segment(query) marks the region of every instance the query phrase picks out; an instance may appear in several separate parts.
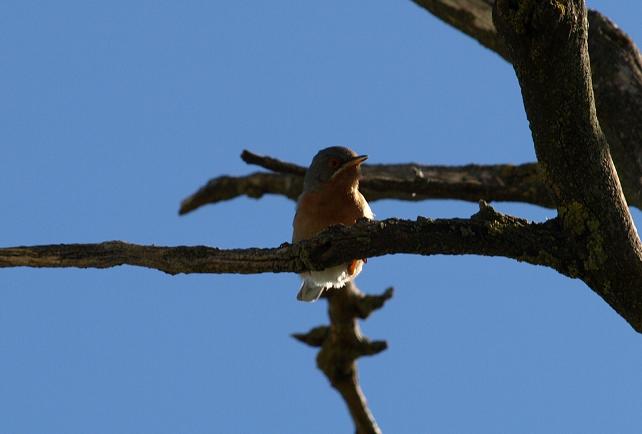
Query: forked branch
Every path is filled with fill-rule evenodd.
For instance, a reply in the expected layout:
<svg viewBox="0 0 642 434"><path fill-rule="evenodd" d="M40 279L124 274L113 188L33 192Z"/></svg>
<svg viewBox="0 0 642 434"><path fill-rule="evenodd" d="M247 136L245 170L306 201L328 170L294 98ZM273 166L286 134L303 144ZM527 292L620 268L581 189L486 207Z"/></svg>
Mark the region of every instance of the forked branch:
<svg viewBox="0 0 642 434"><path fill-rule="evenodd" d="M373 311L382 307L384 303L392 297L392 287L380 295L363 295L352 281L341 289L329 291L325 296L328 300L328 308L330 320L330 326L315 327L307 333L292 335L297 339L311 346L321 348L317 356L317 366L326 376L334 388L340 393L350 412L358 434L380 434L380 430L368 406L363 392L360 387L356 362L359 357L376 354L386 349L387 345L385 341L371 341L362 335L358 322L358 318L365 318Z"/></svg>
<svg viewBox="0 0 642 434"><path fill-rule="evenodd" d="M590 56L590 72L592 79L598 118L609 143L612 155L628 204L642 210L642 55L630 37L605 16L594 10L588 10L588 49ZM472 37L510 62L511 58L507 44L498 34L492 18L493 0L412 0L417 4L452 26Z"/></svg>
<svg viewBox="0 0 642 434"><path fill-rule="evenodd" d="M642 331L642 246L625 200L611 156L608 144L597 118L591 79L587 40L588 30L584 0L535 1L531 0L497 0L493 14L495 25L504 42L520 83L525 107L538 158L555 199L562 228L572 246L579 246L577 257L583 264L583 279L618 312L630 321L638 331Z"/></svg>
<svg viewBox="0 0 642 434"><path fill-rule="evenodd" d="M531 163L519 165L502 164L492 165L436 166L407 163L409 164L363 165L363 175L360 185L360 190L369 201L384 199L395 199L413 201L432 199L457 199L475 202L480 200L491 201L513 201L529 203L547 207L553 207L552 196L545 185L537 164ZM254 173L246 176L236 177L224 176L213 179L181 203L179 214L185 214L204 205L231 199L243 195L257 199L265 194L275 194L282 195L294 200L301 193L305 171L304 167L270 157L256 155L248 151L243 151L242 159L248 163L263 167L276 173Z"/></svg>

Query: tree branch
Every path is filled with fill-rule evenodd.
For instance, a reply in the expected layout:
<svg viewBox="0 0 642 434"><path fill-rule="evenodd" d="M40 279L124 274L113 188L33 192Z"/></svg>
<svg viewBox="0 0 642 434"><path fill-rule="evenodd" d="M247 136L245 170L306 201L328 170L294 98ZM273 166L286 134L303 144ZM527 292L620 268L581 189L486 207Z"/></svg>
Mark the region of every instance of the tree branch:
<svg viewBox="0 0 642 434"><path fill-rule="evenodd" d="M606 299L613 308L637 330L642 332L642 309L637 309L639 293L639 276L626 273L621 279L613 274L626 271L630 264L618 264L621 254L606 255L604 248L615 246L618 241L605 239L611 232L594 232L593 221L583 221L583 208L569 208L574 214L565 216L565 226L561 227L556 219L543 223L530 223L525 220L499 213L481 200L480 211L468 219L429 219L419 216L416 221L396 219L377 221L362 220L350 227L339 225L330 227L314 238L291 245L286 242L277 248L220 249L202 246L188 246L168 247L138 245L115 241L93 244L67 244L0 248L0 268L15 267L57 268L64 267L91 268L107 268L122 265L132 265L155 269L174 275L181 273L226 273L253 274L271 272L301 272L309 270L320 270L350 261L355 258L373 257L401 253L429 256L437 254L454 255L472 254L486 256L501 256L536 265L547 266L569 277L581 279ZM614 265L614 270L603 271L602 264ZM576 219L575 226L571 227L569 217ZM363 315L367 317L368 307L363 305ZM613 291L613 299L607 292L610 287Z"/></svg>
<svg viewBox="0 0 642 434"><path fill-rule="evenodd" d="M277 248L219 249L205 246L179 247L146 246L114 241L97 244L69 244L0 248L0 268L24 266L41 268L50 267L105 268L121 265L133 265L156 269L172 274L187 273L234 273L249 274L271 272L298 272L321 269L347 262L354 258L374 257L390 254L403 253L424 255L445 254L455 255L472 254L507 257L533 264L549 266L567 275L576 275L572 265L576 252L567 249L555 221L539 224L498 213L483 202L479 212L468 219L430 219L419 217L416 221L395 219L379 221L360 221L349 227L341 225L330 227L315 238L291 245L286 243Z"/></svg>
<svg viewBox="0 0 642 434"><path fill-rule="evenodd" d="M326 376L332 385L341 395L349 410L358 434L381 434L374 418L367 405L367 401L359 384L356 360L360 357L366 355L374 355L386 349L388 344L384 341L370 341L362 335L357 319L366 316L374 310L382 307L385 302L392 297L392 287L380 295L363 295L352 281L340 289L328 291L325 296L328 300L328 308L331 325L313 328L309 333L292 335L297 339L309 345L321 348L317 356L317 366Z"/></svg>
<svg viewBox="0 0 642 434"><path fill-rule="evenodd" d="M544 183L537 165L533 163L518 165L499 165L430 166L411 163L407 164L375 165L363 165L363 175L359 189L370 202L382 199L396 199L414 201L429 199L458 199L476 202L482 199L488 201L518 201L549 207L554 206L550 193ZM255 173L241 177L224 176L213 179L181 203L179 214L185 214L207 204L216 203L243 195L254 198L258 198L265 194L279 194L295 200L301 192L306 168L269 157L260 156L244 150L242 156L244 161L278 172L278 174Z"/></svg>
<svg viewBox="0 0 642 434"><path fill-rule="evenodd" d="M212 179L194 193L181 202L178 215L183 215L195 210L206 204L213 204L243 196L257 199L266 194L276 194L285 196L295 201L302 191L303 185L303 177L290 174L283 174L261 173L257 172L246 176L237 177L223 176Z"/></svg>
<svg viewBox="0 0 642 434"><path fill-rule="evenodd" d="M642 56L630 37L599 12L588 11L589 27L588 38L592 77L599 120L609 143L614 161L629 205L642 209ZM417 4L452 26L472 37L510 62L510 58L506 44L498 35L492 20L493 0L412 0Z"/></svg>
<svg viewBox="0 0 642 434"><path fill-rule="evenodd" d="M633 320L632 324L638 331L642 331L642 247L630 214L611 158L607 141L601 130L597 119L592 88L588 52L586 11L583 0L560 0L543 2L530 0L497 0L493 15L496 27L504 39L519 81L537 155L555 198L563 232L567 234L571 245L578 248L577 257L583 264L583 279L606 301L624 317Z"/></svg>
<svg viewBox="0 0 642 434"><path fill-rule="evenodd" d="M286 162L267 156L261 156L244 149L241 155L241 159L248 164L258 165L271 171L279 173L285 173L297 175L303 177L306 172L306 168L295 164Z"/></svg>
<svg viewBox="0 0 642 434"><path fill-rule="evenodd" d="M502 39L498 37L492 18L492 11L494 0L411 0L416 4L448 24L475 39L485 47L497 53L506 60L510 62L507 49Z"/></svg>

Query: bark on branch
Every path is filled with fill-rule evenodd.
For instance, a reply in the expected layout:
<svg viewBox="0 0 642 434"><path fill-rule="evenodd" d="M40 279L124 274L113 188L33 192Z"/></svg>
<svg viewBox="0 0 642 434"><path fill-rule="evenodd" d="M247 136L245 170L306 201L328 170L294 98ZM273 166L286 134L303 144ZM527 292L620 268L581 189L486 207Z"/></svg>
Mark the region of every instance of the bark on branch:
<svg viewBox="0 0 642 434"><path fill-rule="evenodd" d="M80 268L107 268L122 265L131 265L157 269L173 275L181 273L230 273L251 274L271 272L298 272L324 269L356 258L373 257L400 253L426 255L444 254L449 255L472 254L486 256L501 256L536 265L547 266L569 277L582 279L607 300L612 307L638 331L642 331L642 309L638 309L639 284L642 280L629 280L639 278L626 273L621 279L612 275L625 271L630 264L615 264L613 271L600 268L605 260L610 264L618 259L605 258L605 253L601 249L617 242L603 239L609 232L596 233L592 221L585 221L582 208L571 208L573 220L566 214L563 228L556 219L543 223L533 223L497 212L482 201L478 212L469 219L431 219L420 217L416 221L395 219L379 221L360 221L349 227L341 225L330 227L315 238L291 245L286 243L276 248L223 249L201 246L186 246L170 247L138 245L115 241L93 244L69 244L0 248L0 268L23 266L41 268L75 267ZM605 279L611 279L613 294L616 302L606 294ZM622 289L621 285L627 282L631 285ZM569 222L576 222L575 226L569 228ZM612 258L621 258L617 253Z"/></svg>
<svg viewBox="0 0 642 434"><path fill-rule="evenodd" d="M587 38L588 30L584 0L535 1L531 0L497 0L493 14L495 25L504 40L521 86L524 103L539 161L554 195L563 232L568 235L570 245L580 247L577 256L583 263L583 279L618 312L626 318L638 318L632 324L638 331L642 331L642 247L622 192L606 139L597 120L591 81Z"/></svg>
<svg viewBox="0 0 642 434"><path fill-rule="evenodd" d="M368 406L359 382L356 361L359 357L376 354L386 349L388 344L384 341L371 341L362 335L357 319L366 318L371 312L382 307L384 303L392 297L392 287L380 295L363 295L352 281L341 289L328 291L325 296L328 300L328 311L330 319L330 326L315 327L307 333L292 335L297 339L311 346L321 348L317 356L317 366L326 376L332 385L341 395L349 410L358 434L380 434L381 432Z"/></svg>
<svg viewBox="0 0 642 434"><path fill-rule="evenodd" d="M297 272L322 269L354 259L401 253L425 255L444 254L454 255L471 254L490 256L503 256L532 264L549 266L564 274L577 277L573 267L576 252L568 250L555 221L537 224L499 213L483 202L480 211L469 219L430 219L419 217L416 221L395 219L379 221L360 221L349 227L340 225L331 227L313 239L291 245L286 243L276 248L220 249L202 246L186 246L170 247L138 245L115 241L93 244L69 244L0 248L0 268L23 266L42 268L51 267L105 268L121 265L133 265L156 269L172 274L187 273L233 273L250 274L270 272Z"/></svg>
<svg viewBox="0 0 642 434"><path fill-rule="evenodd" d="M477 202L482 199L486 201L511 201L524 202L547 207L554 207L551 195L544 183L537 165L533 163L518 165L477 165L453 166L430 166L410 163L406 164L374 165L363 165L363 177L360 183L360 190L369 201L384 199L394 199L414 201L429 199L457 199ZM240 177L222 176L211 180L181 203L179 214L185 214L202 206L227 200L243 195L254 198L259 198L265 194L279 194L295 200L302 191L304 167L244 151L241 158L248 163L261 166L278 173L255 173Z"/></svg>
<svg viewBox="0 0 642 434"><path fill-rule="evenodd" d="M588 12L589 29L588 38L593 86L600 125L606 135L628 204L642 209L642 56L630 37L606 17L595 10ZM449 24L472 37L510 62L510 55L506 44L498 35L492 20L492 12L494 0L412 0L417 4Z"/></svg>

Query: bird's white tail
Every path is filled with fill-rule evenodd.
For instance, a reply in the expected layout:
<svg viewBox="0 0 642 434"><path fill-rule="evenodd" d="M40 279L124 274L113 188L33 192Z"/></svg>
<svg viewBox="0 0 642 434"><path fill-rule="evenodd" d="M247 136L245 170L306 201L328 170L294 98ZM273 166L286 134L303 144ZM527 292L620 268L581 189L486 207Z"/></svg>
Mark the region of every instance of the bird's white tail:
<svg viewBox="0 0 642 434"><path fill-rule="evenodd" d="M316 285L312 282L304 278L302 285L298 294L297 295L297 299L301 301L312 302L317 301L323 292L326 287Z"/></svg>

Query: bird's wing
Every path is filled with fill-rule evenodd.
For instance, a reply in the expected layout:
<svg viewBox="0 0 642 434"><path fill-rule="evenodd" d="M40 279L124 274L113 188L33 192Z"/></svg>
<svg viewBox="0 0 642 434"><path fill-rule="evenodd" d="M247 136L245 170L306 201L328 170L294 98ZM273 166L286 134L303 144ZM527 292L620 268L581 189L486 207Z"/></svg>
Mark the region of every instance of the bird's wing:
<svg viewBox="0 0 642 434"><path fill-rule="evenodd" d="M363 209L363 216L368 219L373 220L375 217L375 215L371 209L369 205L361 193L359 192L360 197Z"/></svg>

